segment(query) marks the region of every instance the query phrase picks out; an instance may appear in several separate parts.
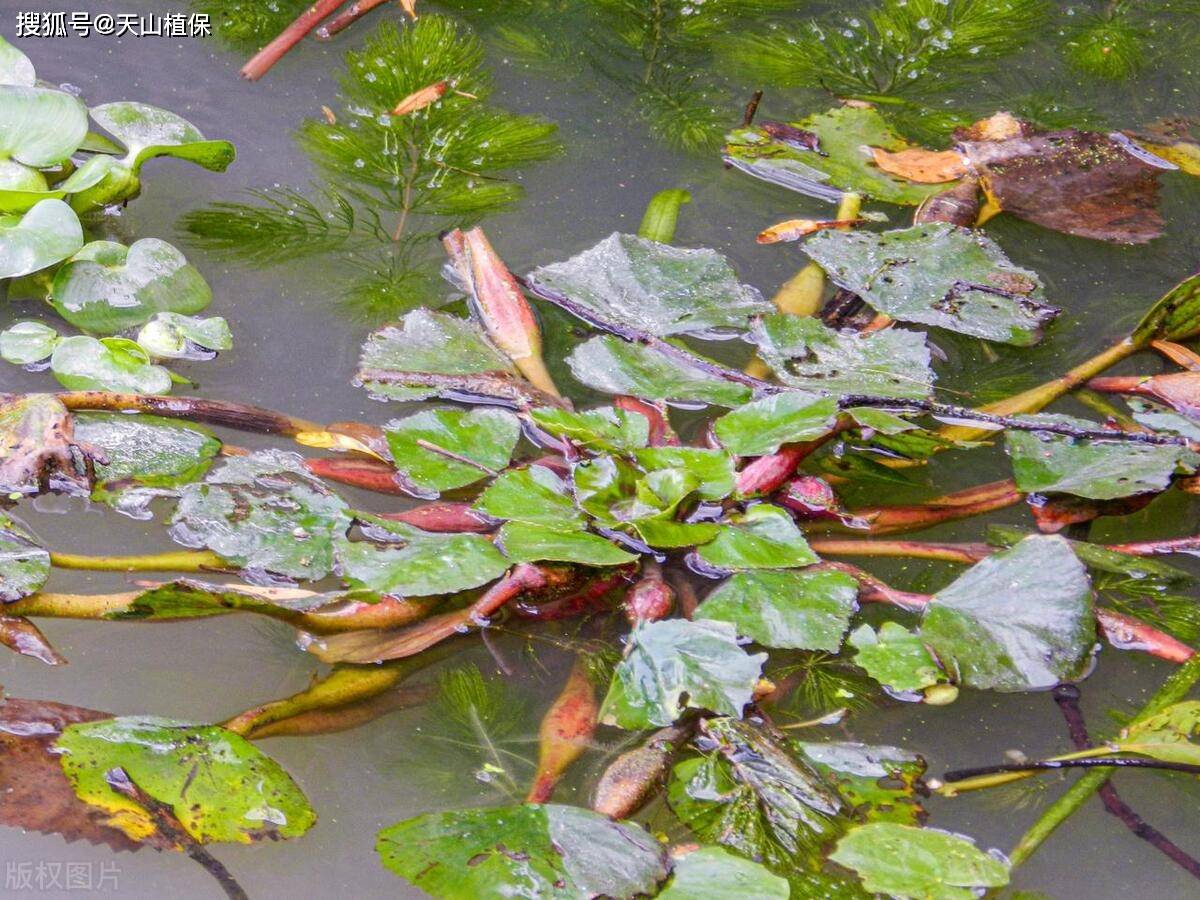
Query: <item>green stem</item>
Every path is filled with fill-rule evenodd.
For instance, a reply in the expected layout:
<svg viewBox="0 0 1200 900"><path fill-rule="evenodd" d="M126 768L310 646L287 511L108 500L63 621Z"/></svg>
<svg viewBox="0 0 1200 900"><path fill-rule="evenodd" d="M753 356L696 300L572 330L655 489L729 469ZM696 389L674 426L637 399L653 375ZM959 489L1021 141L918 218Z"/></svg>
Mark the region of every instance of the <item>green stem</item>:
<svg viewBox="0 0 1200 900"><path fill-rule="evenodd" d="M169 551L164 553L123 556L95 556L79 554L50 553L51 564L59 568L96 571L116 571L120 572L149 571L199 572L217 569L229 569L229 565L223 558L210 551Z"/></svg>
<svg viewBox="0 0 1200 900"><path fill-rule="evenodd" d="M1048 808L1022 837L1009 856L1014 868L1028 860L1048 837L1104 785L1114 771L1110 768L1101 768L1090 771L1078 780ZM1200 679L1200 654L1197 654L1171 674L1155 694L1131 721L1130 725L1142 722L1170 706L1183 700Z"/></svg>

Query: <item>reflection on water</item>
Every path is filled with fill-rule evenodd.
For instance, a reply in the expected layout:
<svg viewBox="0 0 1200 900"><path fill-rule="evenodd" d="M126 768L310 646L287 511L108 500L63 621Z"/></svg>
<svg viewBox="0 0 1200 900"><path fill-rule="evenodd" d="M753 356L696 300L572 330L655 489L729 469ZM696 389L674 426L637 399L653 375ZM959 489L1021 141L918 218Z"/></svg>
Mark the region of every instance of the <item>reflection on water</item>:
<svg viewBox="0 0 1200 900"><path fill-rule="evenodd" d="M653 15L620 39L609 27L619 3L520 2L497 14L483 0L427 6L458 11L483 34L496 107L556 122L564 153L510 170L525 198L487 219L489 236L514 271L564 259L614 230L634 231L648 197L664 187L685 187L694 200L681 214L678 243L716 248L735 262L743 279L769 294L803 263L796 249L755 245L754 234L781 218L827 216L828 205L724 171L716 155L672 148L711 146L713 135L740 118L743 100L765 87L762 114L793 119L829 105L827 92L803 86L762 15L721 18L694 34L695 17L658 22L672 37L655 45ZM305 42L256 85L235 77L243 58L215 42L104 37L35 39L21 43L45 78L76 84L86 97L139 99L177 111L209 135L234 139L240 158L223 176L164 161L149 174L143 195L110 224L115 236L180 238L179 215L252 188L293 189L323 202L326 189L376 191L351 198L359 209L375 204L381 215L361 237L368 250L395 234L393 185L332 177L340 154L317 166L293 137L299 122L342 107L336 77L345 50L360 47L375 27L368 20L328 44ZM218 851L251 896L416 895L378 866L372 850L375 830L421 810L496 801L498 774L470 754L450 754L432 707L403 711L350 732L263 744L304 785L321 819L303 841ZM355 277L388 281L395 269L357 264L347 243L266 266L268 258L232 259L183 243L214 289L213 313L231 321L236 349L195 370L201 395L246 400L322 421L391 418L399 411L371 401L349 383L367 324L338 301ZM161 626L48 622L44 630L72 664L55 671L9 654L0 657L0 682L13 695L49 698L105 710L209 721L305 686L314 664L292 648L290 630L243 616ZM984 400L1060 371L1124 333L1151 300L1197 265L1200 181L1168 176L1163 181L1166 236L1142 248L1124 248L1073 239L1010 218L993 221L988 231L1016 264L1039 272L1049 300L1065 311L1034 349L1005 348L938 332L939 385L947 401ZM1194 55L1177 52L1186 23L1160 22L1151 31L1145 66L1128 80L1107 80L1073 69L1062 48L1076 16L1061 14L1000 65L965 64L991 51L965 52L956 84L939 78L937 60L914 61L906 98L938 113L971 116L1005 106L1053 124L1089 122L1131 127L1200 109ZM895 704L856 713L838 728L857 739L898 743L927 755L932 773L996 760L1007 747L1047 755L1067 742L1058 712L1046 696L965 693L949 708ZM1064 898L1189 895L1193 884L1093 805L1072 819L1018 875L1017 884ZM508 669L527 702L505 739L504 752L530 757L539 713L561 679L565 656L499 633L472 658L485 674ZM27 518L47 545L94 553L170 549L162 527L102 511L40 507ZM1105 649L1085 691L1087 713L1099 732L1108 709L1133 709L1163 676L1166 666ZM144 852L117 860L122 897L209 896L208 877L187 859ZM935 824L975 835L984 846L1009 847L1035 814L982 797L932 803ZM860 81L843 93L867 94L889 87L877 67L864 74L849 66L874 44L860 4L815 4L813 10L837 7L845 27L824 32L822 53ZM1122 779L1122 795L1186 847L1192 804L1171 802L1177 787L1149 774ZM1096 532L1124 539L1189 533L1200 523L1194 506L1176 494L1118 523L1105 522ZM108 851L3 830L0 855L11 861L110 862ZM936 483L945 488L1007 476L1003 453L984 450L937 460ZM927 590L947 583L949 568L887 561L872 569L901 586ZM121 589L120 576L55 572L51 588L88 592ZM766 35L757 68L723 48L750 31ZM81 0L74 6L94 13L147 12L159 4ZM46 389L49 377L3 369L4 390ZM943 123L917 106L897 108L924 136ZM550 353L561 355L571 325L551 309ZM929 537L977 540L981 522L933 530ZM413 226L415 253L427 255L434 224L423 217ZM923 472L912 483L882 485L891 501L920 495ZM352 505L383 511L392 501L346 491ZM28 313L16 306L0 311L0 326ZM423 281L400 281L399 293L431 290ZM360 127L381 134L392 129L364 119ZM994 521L1024 522L1021 512L1005 512ZM899 224L907 211L882 207ZM390 5L374 15L400 20ZM587 765L570 782L586 784ZM12 37L8 11L0 29Z"/></svg>

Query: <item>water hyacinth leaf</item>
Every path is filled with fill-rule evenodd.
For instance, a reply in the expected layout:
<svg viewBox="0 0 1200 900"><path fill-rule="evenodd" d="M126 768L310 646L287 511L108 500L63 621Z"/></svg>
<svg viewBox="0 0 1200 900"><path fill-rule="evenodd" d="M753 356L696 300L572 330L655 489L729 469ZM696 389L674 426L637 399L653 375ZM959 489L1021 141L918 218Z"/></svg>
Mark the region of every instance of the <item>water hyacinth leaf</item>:
<svg viewBox="0 0 1200 900"><path fill-rule="evenodd" d="M27 56L2 37L0 37L0 85L9 85L32 86L36 83L36 75L34 66Z"/></svg>
<svg viewBox="0 0 1200 900"><path fill-rule="evenodd" d="M884 202L914 206L942 189L944 185L920 185L894 176L878 168L866 148L880 148L886 151L897 152L913 147L893 131L875 108L846 106L829 110L790 125L768 123L764 126L736 130L728 136L724 154L726 162L753 176L811 196L837 202L843 192L858 192ZM798 131L815 135L821 152L802 148L788 136Z"/></svg>
<svg viewBox="0 0 1200 900"><path fill-rule="evenodd" d="M722 622L694 622L680 619L637 624L630 636L626 655L618 665L600 713L601 722L632 730L669 725L676 721L686 708L703 709L738 717L752 696L767 654L749 655L738 645L736 631L732 625Z"/></svg>
<svg viewBox="0 0 1200 900"><path fill-rule="evenodd" d="M1040 341L1042 327L1059 312L1043 302L1041 282L1034 272L1014 266L995 242L979 232L946 223L934 223L879 233L823 231L808 240L803 247L837 285L861 297L875 309L899 321L916 322L990 340L1027 347Z"/></svg>
<svg viewBox="0 0 1200 900"><path fill-rule="evenodd" d="M609 451L634 449L646 446L649 438L649 423L647 418L641 414L610 406L606 406L580 411L572 411L558 408L542 407L531 410L530 417L541 430L553 436L567 439L584 448Z"/></svg>
<svg viewBox="0 0 1200 900"><path fill-rule="evenodd" d="M849 643L857 650L852 660L883 686L899 692L912 692L948 680L920 635L914 633L894 622L884 622L877 633L870 625L861 625L850 634Z"/></svg>
<svg viewBox="0 0 1200 900"><path fill-rule="evenodd" d="M1200 733L1200 701L1183 701L1171 705L1154 715L1135 721L1122 731L1113 743L1123 752L1135 753L1165 762L1200 765L1200 745L1191 740Z"/></svg>
<svg viewBox="0 0 1200 900"><path fill-rule="evenodd" d="M684 334L708 334L746 328L750 317L773 309L755 288L740 283L726 257L709 249L684 249L631 235L614 233L593 247L565 261L537 268L526 278L532 292L552 301L561 297L582 308L589 318L630 328L659 337Z"/></svg>
<svg viewBox="0 0 1200 900"><path fill-rule="evenodd" d="M575 530L583 527L583 516L575 507L568 484L552 470L543 466L532 465L524 468L506 471L491 482L476 501L475 509L495 518Z"/></svg>
<svg viewBox="0 0 1200 900"><path fill-rule="evenodd" d="M653 894L668 872L665 851L649 833L633 823L615 822L589 810L555 804L530 804L423 814L379 831L376 848L384 866L427 894L441 900L475 900L479 898L535 897L624 898Z"/></svg>
<svg viewBox="0 0 1200 900"><path fill-rule="evenodd" d="M58 333L55 329L39 321L27 320L17 322L0 333L0 358L18 365L27 365L40 362L50 357L60 340Z"/></svg>
<svg viewBox="0 0 1200 900"><path fill-rule="evenodd" d="M651 447L633 451L633 456L639 465L649 473L671 469L681 470L695 478L696 492L702 499L717 500L726 497L733 491L736 480L733 461L729 454L720 450L686 447Z"/></svg>
<svg viewBox="0 0 1200 900"><path fill-rule="evenodd" d="M206 472L220 451L222 443L203 427L150 415L133 416L116 413L81 412L74 415L75 434L77 439L100 451L105 461L94 463L95 477L92 499L122 506L125 491L138 488L166 489L197 480Z"/></svg>
<svg viewBox="0 0 1200 900"><path fill-rule="evenodd" d="M934 376L930 364L930 352L923 334L894 328L863 334L829 328L815 318L773 313L755 322L751 335L761 358L784 384L801 389L834 394L857 393L881 396L922 399L931 395Z"/></svg>
<svg viewBox="0 0 1200 900"><path fill-rule="evenodd" d="M1024 127L1019 133L1002 140L967 140L957 145L979 176L985 192L1002 210L1037 224L1072 235L1127 244L1142 244L1160 235L1164 224L1157 210L1158 174L1171 164L1151 162L1155 158L1133 150L1131 141L1124 137L1070 129L1036 134Z"/></svg>
<svg viewBox="0 0 1200 900"><path fill-rule="evenodd" d="M78 217L71 208L60 200L48 199L39 202L22 215L0 216L0 278L15 278L35 272L53 265L69 257L83 246L83 233Z"/></svg>
<svg viewBox="0 0 1200 900"><path fill-rule="evenodd" d="M110 785L110 770L121 769L141 793L170 808L187 833L198 843L238 842L297 837L307 832L317 818L306 797L284 769L239 735L214 725L193 725L157 717L122 716L109 719L67 725L56 742L63 770L81 799L105 811L105 823L120 829L136 840L149 836L157 827L154 815Z"/></svg>
<svg viewBox="0 0 1200 900"><path fill-rule="evenodd" d="M94 333L111 334L144 324L158 312L171 312L189 315L203 310L212 300L211 290L203 277L173 245L157 239L145 237L128 246L108 241L97 241L87 244L57 271L51 291L52 304L64 319L82 330Z"/></svg>
<svg viewBox="0 0 1200 900"><path fill-rule="evenodd" d="M702 840L715 842L787 873L797 869L797 855L814 850L844 827L840 818L845 805L821 775L803 758L788 752L778 741L746 722L723 717L705 720L700 728L717 748L710 756L685 760L674 767L668 789L668 803L675 814Z"/></svg>
<svg viewBox="0 0 1200 900"><path fill-rule="evenodd" d="M598 335L575 347L566 360L574 378L583 385L608 394L633 396L649 400L661 400L734 407L750 399L751 391L747 386L726 380L678 357L670 356L640 344L626 342L612 335Z"/></svg>
<svg viewBox="0 0 1200 900"><path fill-rule="evenodd" d="M474 321L422 308L409 313L397 324L387 326L371 334L364 343L358 378L372 394L388 399L404 400L423 399L439 395L454 396L466 394L527 402L533 398L533 389L517 375L513 363L492 344Z"/></svg>
<svg viewBox="0 0 1200 900"><path fill-rule="evenodd" d="M144 161L155 156L170 156L191 161L211 171L224 171L236 156L234 146L226 140L206 140L195 126L175 114L163 109L139 102L120 101L99 105L90 110L91 118L126 147L127 154L123 162L136 173Z"/></svg>
<svg viewBox="0 0 1200 900"><path fill-rule="evenodd" d="M850 575L835 571L762 571L735 574L707 596L697 609L694 619L731 622L740 634L763 646L837 652L856 607L858 584Z"/></svg>
<svg viewBox="0 0 1200 900"><path fill-rule="evenodd" d="M627 564L638 560L638 555L623 550L611 542L597 535L582 531L564 530L561 525L546 525L523 522L509 522L500 529L498 540L506 557L515 562L555 561L594 566L609 566Z"/></svg>
<svg viewBox="0 0 1200 900"><path fill-rule="evenodd" d="M0 603L9 603L36 592L44 584L50 573L50 555L23 528L10 518L0 513Z"/></svg>
<svg viewBox="0 0 1200 900"><path fill-rule="evenodd" d="M967 839L946 832L884 822L876 822L855 827L840 840L830 859L856 872L867 890L903 900L969 900L977 895L978 889L1003 887L1009 880L1009 867L1007 863L980 850Z"/></svg>
<svg viewBox="0 0 1200 900"><path fill-rule="evenodd" d="M474 534L434 534L394 522L389 528L394 543L381 545L366 541L337 541L336 552L346 580L352 587L399 596L425 596L455 592L479 586L500 577L509 565L486 537Z"/></svg>
<svg viewBox="0 0 1200 900"><path fill-rule="evenodd" d="M389 451L396 468L419 488L435 491L443 491L471 484L507 466L520 436L520 424L516 416L503 409L430 409L388 423L385 429Z"/></svg>
<svg viewBox="0 0 1200 900"><path fill-rule="evenodd" d="M751 569L782 569L807 566L819 561L790 515L784 509L768 504L760 504L751 507L743 514L731 518L711 542L697 549L697 554L701 562L716 569L728 571Z"/></svg>
<svg viewBox="0 0 1200 900"><path fill-rule="evenodd" d="M144 349L134 341L122 338L95 338L84 335L77 335L60 340L51 357L51 369L58 382L70 390L92 390L154 394L168 394L173 384L170 373L164 368L154 364Z"/></svg>
<svg viewBox="0 0 1200 900"><path fill-rule="evenodd" d="M87 132L87 115L83 104L73 96L62 91L26 85L0 84L0 157L13 159L31 167L47 167L64 161L78 148Z"/></svg>
<svg viewBox="0 0 1200 900"><path fill-rule="evenodd" d="M917 754L892 746L873 745L844 741L796 742L796 746L815 769L829 780L846 803L859 815L870 821L886 821L917 825L927 817L919 799L925 791L921 781L927 767L925 760Z"/></svg>
<svg viewBox="0 0 1200 900"><path fill-rule="evenodd" d="M719 847L704 846L674 860L671 879L658 897L667 900L788 900L791 892L787 881L773 874L763 866Z"/></svg>
<svg viewBox="0 0 1200 900"><path fill-rule="evenodd" d="M12 193L34 195L48 190L48 182L44 174L37 169L10 159L0 159L0 208L6 212L23 211L28 207L11 205L8 201L8 195Z"/></svg>
<svg viewBox="0 0 1200 900"><path fill-rule="evenodd" d="M208 353L229 350L233 344L232 333L226 320L222 317L201 318L172 312L159 312L141 328L137 336L137 342L152 355L159 358L194 358Z"/></svg>
<svg viewBox="0 0 1200 900"><path fill-rule="evenodd" d="M61 199L85 190L101 182L116 163L110 156L98 155L89 158L64 179L55 183L53 188L49 187L41 173L10 160L0 162L0 212L13 213L26 211L44 199ZM29 173L36 175L36 179L12 180L12 167L23 168Z"/></svg>
<svg viewBox="0 0 1200 900"><path fill-rule="evenodd" d="M1145 444L1097 439L1078 439L1053 433L1010 429L1005 434L1006 448L1011 460L1015 481L1020 490L1031 493L1055 492L1102 500L1164 490L1170 483L1172 475L1182 468L1195 469L1196 456L1184 446ZM1044 414L1029 417L1030 421L1072 425L1088 430L1097 430L1095 423L1067 416Z"/></svg>
<svg viewBox="0 0 1200 900"><path fill-rule="evenodd" d="M784 392L751 402L717 419L714 425L715 434L729 453L739 456L760 456L774 453L785 443L813 440L827 434L836 420L839 402L833 397L824 397L797 392Z"/></svg>
<svg viewBox="0 0 1200 900"><path fill-rule="evenodd" d="M1064 538L1034 534L1009 549L981 560L935 596L925 609L920 634L955 681L968 687L1006 691L1040 690L1078 676L1097 638L1091 585L1085 569Z"/></svg>
<svg viewBox="0 0 1200 900"><path fill-rule="evenodd" d="M271 450L228 459L208 474L204 483L183 485L172 521L172 537L185 546L210 549L232 564L254 571L304 579L320 579L334 570L334 541L344 536L351 523L346 504L308 474L299 455Z"/></svg>

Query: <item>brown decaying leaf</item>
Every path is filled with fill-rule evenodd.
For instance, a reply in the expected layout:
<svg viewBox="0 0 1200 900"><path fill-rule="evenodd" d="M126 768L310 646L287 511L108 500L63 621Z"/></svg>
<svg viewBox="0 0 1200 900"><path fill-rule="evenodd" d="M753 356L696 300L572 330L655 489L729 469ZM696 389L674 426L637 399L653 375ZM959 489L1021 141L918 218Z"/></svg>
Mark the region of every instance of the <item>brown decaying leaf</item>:
<svg viewBox="0 0 1200 900"><path fill-rule="evenodd" d="M157 837L138 844L121 831L101 824L107 813L80 800L65 774L52 746L64 728L72 724L111 718L111 714L53 702L8 698L0 704L0 824L50 834L60 834L66 841L85 840L95 844L105 844L115 850L136 850L141 846L153 846L157 849L169 849L169 841L156 842Z"/></svg>
<svg viewBox="0 0 1200 900"><path fill-rule="evenodd" d="M770 244L795 241L805 236L824 229L849 227L859 224L865 220L857 218L852 219L834 220L794 219L784 221L765 229L757 235L756 241L760 244Z"/></svg>
<svg viewBox="0 0 1200 900"><path fill-rule="evenodd" d="M968 172L968 167L961 153L955 150L933 151L918 147L892 152L879 148L871 148L875 163L881 170L913 182L928 184L951 182L960 178Z"/></svg>
<svg viewBox="0 0 1200 900"><path fill-rule="evenodd" d="M441 99L446 93L449 88L449 81L443 80L422 88L410 94L401 100L392 111L392 115L399 116L408 115L424 108Z"/></svg>
<svg viewBox="0 0 1200 900"><path fill-rule="evenodd" d="M958 141L1003 141L1019 137L1033 130L1031 126L1018 120L1011 113L1000 111L987 118L979 120L969 126L955 130L954 136Z"/></svg>
<svg viewBox="0 0 1200 900"><path fill-rule="evenodd" d="M918 206L913 219L914 225L941 222L969 228L975 225L980 211L979 188L978 181L973 178L965 178L951 188L927 198Z"/></svg>
<svg viewBox="0 0 1200 900"><path fill-rule="evenodd" d="M1162 234L1163 221L1157 209L1159 168L1108 135L1072 130L1025 134L1002 140L966 140L959 144L987 195L1002 210L1045 227L1082 237L1128 244L1143 244Z"/></svg>
<svg viewBox="0 0 1200 900"><path fill-rule="evenodd" d="M761 120L759 127L771 138L798 149L815 152L821 155L826 155L820 150L819 137L813 132L800 129L786 123L770 120Z"/></svg>
<svg viewBox="0 0 1200 900"><path fill-rule="evenodd" d="M630 817L649 801L662 784L678 750L688 741L695 729L695 719L687 722L666 727L652 734L644 744L620 755L606 768L597 785L592 808L597 812L618 820Z"/></svg>
<svg viewBox="0 0 1200 900"><path fill-rule="evenodd" d="M0 615L0 642L19 654L31 657L53 666L66 664L67 660L57 652L37 627L24 616L16 616Z"/></svg>
<svg viewBox="0 0 1200 900"><path fill-rule="evenodd" d="M1123 132L1144 149L1177 166L1182 171L1194 176L1200 176L1200 117L1176 117L1158 120L1139 132L1128 131Z"/></svg>
<svg viewBox="0 0 1200 900"><path fill-rule="evenodd" d="M46 490L54 490L72 493L89 493L94 472L93 460L106 461L102 454L74 440L73 418L63 403L50 394L29 394L25 395L0 395L0 492L33 493Z"/></svg>

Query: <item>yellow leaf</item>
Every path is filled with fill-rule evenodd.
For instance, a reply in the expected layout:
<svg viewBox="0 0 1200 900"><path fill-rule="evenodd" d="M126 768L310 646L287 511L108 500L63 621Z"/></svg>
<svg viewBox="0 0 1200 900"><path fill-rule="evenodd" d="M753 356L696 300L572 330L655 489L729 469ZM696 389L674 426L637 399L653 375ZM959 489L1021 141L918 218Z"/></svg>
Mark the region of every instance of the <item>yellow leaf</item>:
<svg viewBox="0 0 1200 900"><path fill-rule="evenodd" d="M942 183L956 180L968 172L966 161L961 154L953 150L933 151L922 148L913 148L895 152L891 152L878 148L872 148L873 157L877 166L884 171L913 182L928 184Z"/></svg>

